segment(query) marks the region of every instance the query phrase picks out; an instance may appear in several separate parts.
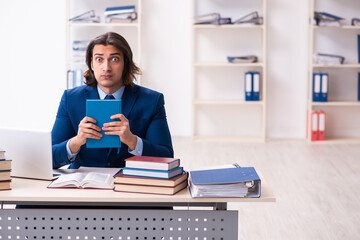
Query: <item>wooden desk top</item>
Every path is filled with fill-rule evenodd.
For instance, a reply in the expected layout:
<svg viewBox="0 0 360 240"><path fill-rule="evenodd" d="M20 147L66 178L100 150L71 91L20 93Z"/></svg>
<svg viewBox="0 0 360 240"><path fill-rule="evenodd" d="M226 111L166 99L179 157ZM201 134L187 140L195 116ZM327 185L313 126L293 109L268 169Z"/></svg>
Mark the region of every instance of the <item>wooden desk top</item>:
<svg viewBox="0 0 360 240"><path fill-rule="evenodd" d="M269 188L266 182L262 179L261 185L262 191L262 196L259 198L193 198L191 197L187 188L172 196L162 195L147 194L127 193L117 192L110 190L84 189L48 189L49 181L13 178L11 184L12 190L0 191L0 202L5 203L16 203L43 202L49 204L54 203L137 203L141 202L164 203L213 203L236 202L275 202L275 197Z"/></svg>

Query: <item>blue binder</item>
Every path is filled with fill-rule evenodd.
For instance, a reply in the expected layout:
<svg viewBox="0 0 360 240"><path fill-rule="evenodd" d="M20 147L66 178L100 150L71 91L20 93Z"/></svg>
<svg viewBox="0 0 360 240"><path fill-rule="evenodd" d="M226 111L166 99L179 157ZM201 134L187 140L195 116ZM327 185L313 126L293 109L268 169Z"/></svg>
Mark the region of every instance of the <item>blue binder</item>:
<svg viewBox="0 0 360 240"><path fill-rule="evenodd" d="M253 86L252 91L253 89L252 100L255 101L259 101L260 99L260 73L258 72L253 72L252 75L252 80Z"/></svg>
<svg viewBox="0 0 360 240"><path fill-rule="evenodd" d="M320 97L321 81L321 74L319 73L313 73L313 84L312 88L313 94L313 102L318 102L320 101Z"/></svg>
<svg viewBox="0 0 360 240"><path fill-rule="evenodd" d="M321 88L320 101L323 102L327 102L328 100L328 95L329 81L329 77L327 73L322 73L321 76L321 85L320 90Z"/></svg>
<svg viewBox="0 0 360 240"><path fill-rule="evenodd" d="M358 72L358 101L360 101L360 72Z"/></svg>
<svg viewBox="0 0 360 240"><path fill-rule="evenodd" d="M115 121L115 120L110 119L111 116L117 114L121 113L121 99L111 100L98 100L88 99L86 102L86 116L94 118L97 122L96 125L102 128L104 123ZM86 146L88 148L120 148L121 144L119 136L115 135L106 135L102 129L101 131L104 136L100 139L87 139Z"/></svg>
<svg viewBox="0 0 360 240"><path fill-rule="evenodd" d="M245 75L244 85L245 91L245 101L251 101L253 98L253 80L252 73L250 72L246 72Z"/></svg>

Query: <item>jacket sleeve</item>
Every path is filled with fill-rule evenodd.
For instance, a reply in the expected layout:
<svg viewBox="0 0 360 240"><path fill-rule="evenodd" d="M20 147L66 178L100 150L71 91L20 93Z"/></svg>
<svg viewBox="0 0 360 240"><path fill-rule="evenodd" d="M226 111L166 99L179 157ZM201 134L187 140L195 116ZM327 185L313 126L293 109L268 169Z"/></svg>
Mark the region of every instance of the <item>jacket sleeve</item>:
<svg viewBox="0 0 360 240"><path fill-rule="evenodd" d="M169 157L173 157L174 153L173 152L171 137L166 117L166 114L164 104L164 98L163 94L160 94L157 100L157 104L154 108L154 113L146 131L145 138L143 138L143 154L141 155L148 156Z"/></svg>
<svg viewBox="0 0 360 240"><path fill-rule="evenodd" d="M57 114L54 125L52 131L52 144L53 164L53 168L55 169L70 163L67 156L66 148L66 144L69 139L75 136L75 132L69 116L67 105L67 91L65 90L63 95L61 99Z"/></svg>

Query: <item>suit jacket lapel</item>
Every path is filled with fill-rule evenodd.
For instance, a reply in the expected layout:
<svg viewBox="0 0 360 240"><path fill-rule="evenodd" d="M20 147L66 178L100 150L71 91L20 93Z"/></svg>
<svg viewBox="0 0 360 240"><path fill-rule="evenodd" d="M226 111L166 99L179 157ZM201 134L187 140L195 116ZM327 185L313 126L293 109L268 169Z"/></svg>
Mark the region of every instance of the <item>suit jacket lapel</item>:
<svg viewBox="0 0 360 240"><path fill-rule="evenodd" d="M86 88L85 95L85 99L98 99L100 98L96 87L91 87L87 86Z"/></svg>
<svg viewBox="0 0 360 240"><path fill-rule="evenodd" d="M122 97L122 113L127 119L134 104L137 97L137 88L138 88L135 84L134 87L128 86L126 86Z"/></svg>

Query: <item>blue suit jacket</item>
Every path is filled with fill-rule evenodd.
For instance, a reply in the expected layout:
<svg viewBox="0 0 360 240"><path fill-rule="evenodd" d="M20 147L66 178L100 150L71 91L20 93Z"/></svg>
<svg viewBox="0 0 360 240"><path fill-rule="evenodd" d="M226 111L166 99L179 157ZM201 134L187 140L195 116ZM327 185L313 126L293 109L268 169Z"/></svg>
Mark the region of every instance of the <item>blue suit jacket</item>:
<svg viewBox="0 0 360 240"><path fill-rule="evenodd" d="M134 87L126 86L122 98L122 113L129 121L131 132L139 137L143 140L143 156L173 157L173 149L164 106L164 98L162 94L135 84ZM76 135L78 131L78 126L80 122L86 115L86 99L99 99L97 87L83 86L68 90L65 90L61 100L55 122L52 131L53 168L57 168L70 163L67 156L66 148L66 144L68 140ZM107 149L101 149L87 148L85 143L81 148L75 160L71 163L70 168L78 168L81 166L104 167L124 167L124 159L133 156L128 151L128 145L122 144L118 154L118 149L112 149L108 155Z"/></svg>

